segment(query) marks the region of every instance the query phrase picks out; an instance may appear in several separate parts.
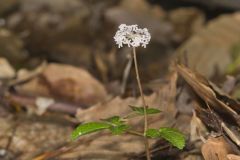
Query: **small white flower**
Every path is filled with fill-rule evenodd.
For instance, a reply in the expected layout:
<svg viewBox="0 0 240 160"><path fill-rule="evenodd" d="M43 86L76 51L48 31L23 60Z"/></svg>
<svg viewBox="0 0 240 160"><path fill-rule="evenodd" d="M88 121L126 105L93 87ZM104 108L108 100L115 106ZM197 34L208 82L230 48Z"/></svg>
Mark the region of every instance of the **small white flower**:
<svg viewBox="0 0 240 160"><path fill-rule="evenodd" d="M116 33L114 37L114 39L119 48L124 46L122 45L127 43L128 47L137 47L141 46L145 48L146 48L146 46L149 42L151 38L151 37L150 33L149 33L147 28L142 29L137 27L139 26L137 25L130 25L122 24L119 26L119 30Z"/></svg>

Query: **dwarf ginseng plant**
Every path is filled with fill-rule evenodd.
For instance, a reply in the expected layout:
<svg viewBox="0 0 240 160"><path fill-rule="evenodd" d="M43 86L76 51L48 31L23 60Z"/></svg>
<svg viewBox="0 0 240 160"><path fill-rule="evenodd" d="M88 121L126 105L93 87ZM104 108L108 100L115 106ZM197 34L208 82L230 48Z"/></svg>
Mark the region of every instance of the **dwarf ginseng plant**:
<svg viewBox="0 0 240 160"><path fill-rule="evenodd" d="M161 112L161 111L155 108L149 108L145 100L143 92L140 78L138 69L138 65L136 53L136 47L143 46L145 49L151 38L150 34L146 28L142 29L135 25L130 25L120 24L119 29L114 37L114 39L119 48L125 44L132 48L133 52L132 53L138 86L140 93L142 101L142 106L129 106L132 110L131 116L119 117L121 116L115 116L105 119L103 119L97 122L90 122L81 124L73 131L71 136L73 140L77 139L81 136L95 132L104 130L108 130L114 135L120 135L125 133L143 137L145 145L146 155L147 160L151 160L150 148L148 140L151 138L162 138L166 140L179 149L183 149L185 145L185 138L183 134L177 130L173 128L163 127L156 129L148 128L148 115L157 114ZM144 127L143 132L134 131L131 126L127 123L127 119L137 116L144 116Z"/></svg>

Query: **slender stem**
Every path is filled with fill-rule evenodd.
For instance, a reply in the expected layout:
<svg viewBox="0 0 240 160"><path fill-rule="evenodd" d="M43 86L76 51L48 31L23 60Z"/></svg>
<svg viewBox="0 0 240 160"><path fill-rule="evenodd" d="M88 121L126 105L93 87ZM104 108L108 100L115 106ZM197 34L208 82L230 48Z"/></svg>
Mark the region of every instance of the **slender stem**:
<svg viewBox="0 0 240 160"><path fill-rule="evenodd" d="M142 87L140 78L139 74L138 65L136 54L136 50L134 46L133 49L133 56L135 68L137 82L141 97L143 106L144 108L144 136L148 128L147 112L148 105L147 107L146 101L145 101ZM144 138L145 142L145 147L147 160L151 160L149 147L149 143L147 138L146 137Z"/></svg>
<svg viewBox="0 0 240 160"><path fill-rule="evenodd" d="M129 130L128 132L127 130L127 133L138 136L144 137L144 135L143 134L136 131Z"/></svg>

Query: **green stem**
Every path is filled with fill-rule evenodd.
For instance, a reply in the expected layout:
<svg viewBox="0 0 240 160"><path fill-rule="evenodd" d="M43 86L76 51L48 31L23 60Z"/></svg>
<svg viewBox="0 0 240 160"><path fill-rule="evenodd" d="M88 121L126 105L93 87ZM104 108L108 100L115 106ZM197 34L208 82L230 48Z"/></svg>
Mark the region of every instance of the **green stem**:
<svg viewBox="0 0 240 160"><path fill-rule="evenodd" d="M143 132L144 136L146 135L145 134L148 128L147 112L148 105L147 107L146 102L147 101L145 101L142 87L140 78L139 74L138 65L136 54L136 50L134 46L133 49L133 56L135 68L137 82L141 97L143 106L144 108L144 134ZM145 143L145 147L147 160L151 160L149 147L149 143L147 138L146 137L144 139Z"/></svg>

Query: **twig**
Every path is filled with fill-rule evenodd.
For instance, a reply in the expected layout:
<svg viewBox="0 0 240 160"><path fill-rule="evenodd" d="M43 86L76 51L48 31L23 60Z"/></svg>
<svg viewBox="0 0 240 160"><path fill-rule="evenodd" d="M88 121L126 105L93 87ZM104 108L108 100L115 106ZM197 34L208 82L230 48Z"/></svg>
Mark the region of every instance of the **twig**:
<svg viewBox="0 0 240 160"><path fill-rule="evenodd" d="M231 140L237 144L237 146L240 146L240 140L239 136L238 136L232 131L230 131L232 130L228 128L226 124L222 121L221 124L221 126L223 129L227 134L230 138Z"/></svg>
<svg viewBox="0 0 240 160"><path fill-rule="evenodd" d="M147 106L145 101L143 92L140 78L139 74L138 65L136 54L136 50L134 46L133 49L133 56L135 67L136 77L138 85L138 86L140 93L142 101L142 102L144 109L144 136L145 134L148 129L147 111L148 106ZM147 138L145 136L144 141L145 141L145 145L147 160L151 160L149 147L149 143Z"/></svg>
<svg viewBox="0 0 240 160"><path fill-rule="evenodd" d="M139 137L144 137L144 135L136 131L129 130L126 132L132 135L141 136Z"/></svg>
<svg viewBox="0 0 240 160"><path fill-rule="evenodd" d="M131 55L130 53L130 59L129 57L128 62L124 70L122 83L121 90L121 94L123 95L125 93L126 87L130 72L133 60L132 56Z"/></svg>

